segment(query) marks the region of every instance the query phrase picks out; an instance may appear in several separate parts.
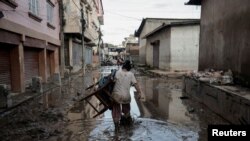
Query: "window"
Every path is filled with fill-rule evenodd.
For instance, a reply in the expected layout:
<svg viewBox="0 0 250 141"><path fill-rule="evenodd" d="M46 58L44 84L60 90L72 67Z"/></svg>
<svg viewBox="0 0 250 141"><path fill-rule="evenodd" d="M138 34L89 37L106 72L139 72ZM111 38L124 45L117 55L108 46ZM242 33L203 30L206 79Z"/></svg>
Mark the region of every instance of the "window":
<svg viewBox="0 0 250 141"><path fill-rule="evenodd" d="M53 12L54 4L53 6L51 2L47 2L47 22L52 24L53 22Z"/></svg>
<svg viewBox="0 0 250 141"><path fill-rule="evenodd" d="M37 16L39 15L39 0L29 0L29 8L30 12Z"/></svg>

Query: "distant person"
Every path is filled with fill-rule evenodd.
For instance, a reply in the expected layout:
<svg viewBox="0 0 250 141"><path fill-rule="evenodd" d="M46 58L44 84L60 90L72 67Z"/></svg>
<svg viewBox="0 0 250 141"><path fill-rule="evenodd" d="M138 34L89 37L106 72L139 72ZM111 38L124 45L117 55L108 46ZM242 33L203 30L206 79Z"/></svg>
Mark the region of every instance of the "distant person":
<svg viewBox="0 0 250 141"><path fill-rule="evenodd" d="M123 59L119 57L117 63L118 66L120 66L124 64L124 60Z"/></svg>
<svg viewBox="0 0 250 141"><path fill-rule="evenodd" d="M120 122L124 122L125 124L129 125L132 123L132 119L130 113L130 109L131 109L130 105L131 99L130 92L130 88L131 86L135 86L137 93L137 98L141 98L141 91L138 84L136 79L134 75L130 70L131 70L131 64L129 60L126 60L122 66L122 68L117 71L115 75L114 82L115 80L114 90L113 88L112 96L115 101L112 108L112 115L113 121L115 125L115 131L118 132L119 130L119 128Z"/></svg>

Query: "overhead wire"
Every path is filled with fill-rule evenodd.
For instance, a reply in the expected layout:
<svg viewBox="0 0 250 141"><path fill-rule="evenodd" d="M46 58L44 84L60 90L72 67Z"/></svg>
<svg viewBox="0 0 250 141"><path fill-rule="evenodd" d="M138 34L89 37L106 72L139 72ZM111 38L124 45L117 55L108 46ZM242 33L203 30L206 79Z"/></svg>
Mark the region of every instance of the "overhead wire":
<svg viewBox="0 0 250 141"><path fill-rule="evenodd" d="M112 11L105 10L105 12L115 15L116 15L127 18L139 21L141 21L141 19L134 17L132 17L121 14L114 12L110 12Z"/></svg>

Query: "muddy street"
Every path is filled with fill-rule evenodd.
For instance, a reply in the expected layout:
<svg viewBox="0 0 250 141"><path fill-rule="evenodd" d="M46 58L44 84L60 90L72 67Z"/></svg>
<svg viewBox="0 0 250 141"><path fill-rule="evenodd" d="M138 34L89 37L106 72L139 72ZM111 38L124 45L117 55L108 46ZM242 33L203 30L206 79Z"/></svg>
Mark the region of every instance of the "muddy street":
<svg viewBox="0 0 250 141"><path fill-rule="evenodd" d="M139 83L145 97L144 101L136 100L134 94L135 88L131 87L130 92L132 97L131 108L131 112L134 122L133 126L129 127L122 127L119 133L115 135L111 112L109 110L96 118L92 118L96 113L86 101L77 102L83 97L90 92L84 90L90 85L98 81L101 76L108 75L112 69L117 69L117 67L102 67L93 71L91 70L83 77L75 75L64 81L63 87L57 87L36 98L31 102L25 103L15 109L1 115L0 124L1 128L0 135L0 141L13 141L17 140L28 141L38 140L51 141L64 141L105 140L131 140L135 141L140 140L146 141L149 140L186 141L202 141L207 140L207 124L228 124L228 122L219 117L208 109L191 98L186 96L182 91L182 79L178 78L156 77L142 72L133 70ZM90 102L98 108L102 108L99 101L95 98L91 98Z"/></svg>

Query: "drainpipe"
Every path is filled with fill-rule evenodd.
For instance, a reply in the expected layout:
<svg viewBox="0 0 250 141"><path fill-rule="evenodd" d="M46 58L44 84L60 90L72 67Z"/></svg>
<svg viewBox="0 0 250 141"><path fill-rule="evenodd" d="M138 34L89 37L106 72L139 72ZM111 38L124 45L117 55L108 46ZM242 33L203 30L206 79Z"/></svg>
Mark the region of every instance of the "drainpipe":
<svg viewBox="0 0 250 141"><path fill-rule="evenodd" d="M100 27L99 26L98 35L99 33L98 38L98 44L97 48L98 46L98 52L99 62L100 64L102 60L101 57L101 51L100 44L102 35Z"/></svg>
<svg viewBox="0 0 250 141"><path fill-rule="evenodd" d="M64 13L63 0L59 0L58 3L59 1L59 9L60 25L60 38L61 42L60 55L60 67L61 77L64 78L65 62L65 58L64 47L65 49L64 40L64 28L65 22L64 17Z"/></svg>
<svg viewBox="0 0 250 141"><path fill-rule="evenodd" d="M82 66L83 74L85 74L85 68L86 70L85 65L85 51L84 42L84 38L85 24L84 16L83 7L81 10L81 17L82 31Z"/></svg>

